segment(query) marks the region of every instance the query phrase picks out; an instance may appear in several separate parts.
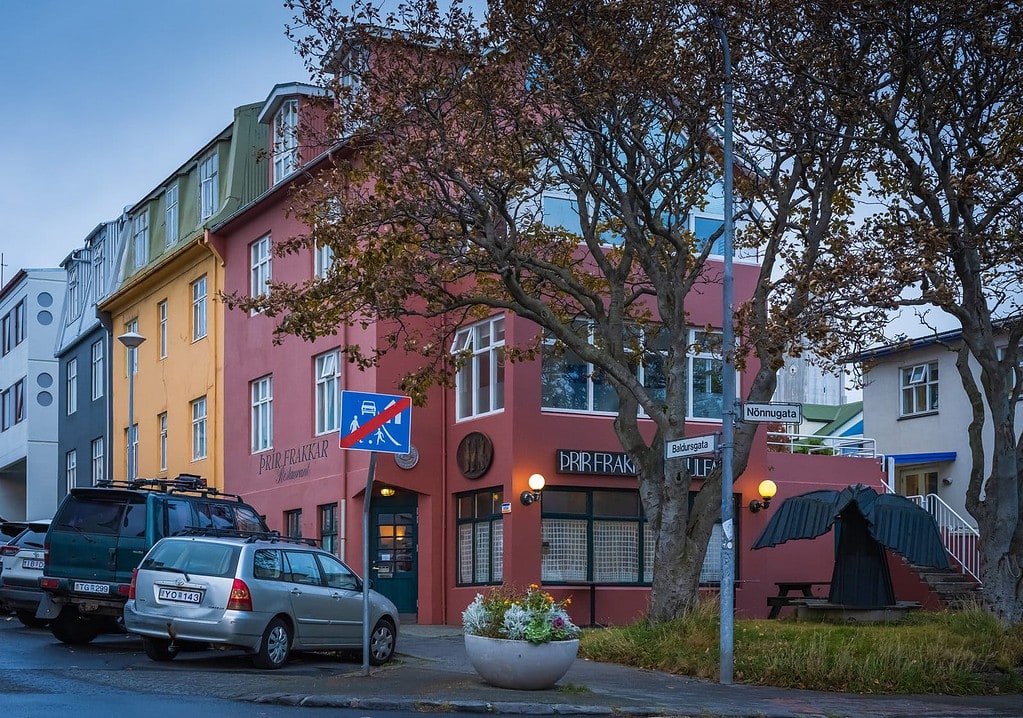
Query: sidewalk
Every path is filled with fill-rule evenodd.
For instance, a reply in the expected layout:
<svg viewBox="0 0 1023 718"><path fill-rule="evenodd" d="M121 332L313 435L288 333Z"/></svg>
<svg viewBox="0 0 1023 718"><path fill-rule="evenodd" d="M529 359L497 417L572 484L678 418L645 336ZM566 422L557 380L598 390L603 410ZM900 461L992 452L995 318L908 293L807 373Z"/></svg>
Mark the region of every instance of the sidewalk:
<svg viewBox="0 0 1023 718"><path fill-rule="evenodd" d="M555 688L543 691L517 691L493 687L483 682L465 659L462 635L459 626L402 626L396 659L386 666L372 669L369 676L363 675L361 666L354 672L294 677L288 681L288 693L256 694L244 697L253 702L379 710L435 712L663 716L779 718L999 718L1006 717L1023 718L1023 696L880 696L793 690L735 684L731 686L653 671L579 659Z"/></svg>

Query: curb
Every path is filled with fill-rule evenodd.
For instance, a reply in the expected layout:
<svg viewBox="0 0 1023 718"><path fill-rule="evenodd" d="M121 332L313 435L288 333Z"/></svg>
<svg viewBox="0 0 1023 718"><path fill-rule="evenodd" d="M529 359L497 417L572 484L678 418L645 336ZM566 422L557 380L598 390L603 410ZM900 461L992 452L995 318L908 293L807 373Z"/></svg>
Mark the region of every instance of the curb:
<svg viewBox="0 0 1023 718"><path fill-rule="evenodd" d="M552 715L631 716L642 718L680 714L660 708L637 707L619 708L570 704L552 704L521 702L495 702L464 700L438 700L367 698L339 695L310 695L280 693L244 697L239 700L262 704L315 707L330 707L365 710L428 713L466 713Z"/></svg>

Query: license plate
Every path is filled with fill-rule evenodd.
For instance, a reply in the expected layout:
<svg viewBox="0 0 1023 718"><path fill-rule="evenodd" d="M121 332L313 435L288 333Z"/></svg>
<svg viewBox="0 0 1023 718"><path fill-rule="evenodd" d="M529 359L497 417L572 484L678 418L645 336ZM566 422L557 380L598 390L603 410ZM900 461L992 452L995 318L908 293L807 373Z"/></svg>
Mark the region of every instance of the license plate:
<svg viewBox="0 0 1023 718"><path fill-rule="evenodd" d="M158 599L168 601L195 604L201 603L203 593L197 590L177 589L165 588L161 587L158 591Z"/></svg>
<svg viewBox="0 0 1023 718"><path fill-rule="evenodd" d="M110 587L109 584L100 583L82 582L77 581L73 583L73 590L77 592L95 594L101 594L108 595L110 591Z"/></svg>
<svg viewBox="0 0 1023 718"><path fill-rule="evenodd" d="M24 559L22 562L22 568L27 569L42 570L44 567L44 561L41 559Z"/></svg>

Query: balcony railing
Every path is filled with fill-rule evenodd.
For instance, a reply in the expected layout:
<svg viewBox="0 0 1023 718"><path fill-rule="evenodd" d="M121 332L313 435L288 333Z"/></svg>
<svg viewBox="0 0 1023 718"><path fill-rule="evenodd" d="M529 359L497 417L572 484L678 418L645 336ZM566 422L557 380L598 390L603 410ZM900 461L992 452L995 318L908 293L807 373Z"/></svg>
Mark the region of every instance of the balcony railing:
<svg viewBox="0 0 1023 718"><path fill-rule="evenodd" d="M876 458L876 442L873 438L863 437L847 437L795 434L770 430L767 435L768 450L789 453Z"/></svg>

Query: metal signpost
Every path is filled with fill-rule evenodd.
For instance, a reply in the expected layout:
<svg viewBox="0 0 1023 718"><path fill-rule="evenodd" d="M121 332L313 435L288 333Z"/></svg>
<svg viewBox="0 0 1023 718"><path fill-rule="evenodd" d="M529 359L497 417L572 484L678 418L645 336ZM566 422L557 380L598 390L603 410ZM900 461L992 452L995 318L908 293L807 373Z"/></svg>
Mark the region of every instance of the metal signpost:
<svg viewBox="0 0 1023 718"><path fill-rule="evenodd" d="M347 391L341 391L341 425L339 444L341 449L371 451L364 503L363 526L363 674L369 676L369 639L370 635L369 614L370 568L369 539L370 507L377 452L408 454L411 446L411 398L406 396Z"/></svg>

